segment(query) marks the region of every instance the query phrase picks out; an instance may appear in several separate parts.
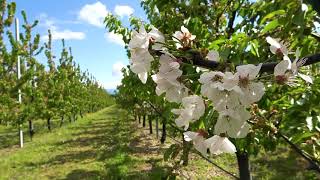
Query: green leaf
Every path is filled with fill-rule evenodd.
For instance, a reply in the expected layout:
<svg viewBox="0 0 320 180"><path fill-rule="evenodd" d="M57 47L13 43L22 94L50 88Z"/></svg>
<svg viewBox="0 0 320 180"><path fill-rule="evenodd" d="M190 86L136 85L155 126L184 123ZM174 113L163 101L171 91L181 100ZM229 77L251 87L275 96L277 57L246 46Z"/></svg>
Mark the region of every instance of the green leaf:
<svg viewBox="0 0 320 180"><path fill-rule="evenodd" d="M278 11L274 11L268 14L261 20L260 25L264 24L268 19L272 19L273 18L277 15L282 15L286 14L286 11L284 10L276 10Z"/></svg>
<svg viewBox="0 0 320 180"><path fill-rule="evenodd" d="M262 33L265 33L275 29L276 28L280 25L278 20L273 20L275 21L272 21L267 24L262 31Z"/></svg>

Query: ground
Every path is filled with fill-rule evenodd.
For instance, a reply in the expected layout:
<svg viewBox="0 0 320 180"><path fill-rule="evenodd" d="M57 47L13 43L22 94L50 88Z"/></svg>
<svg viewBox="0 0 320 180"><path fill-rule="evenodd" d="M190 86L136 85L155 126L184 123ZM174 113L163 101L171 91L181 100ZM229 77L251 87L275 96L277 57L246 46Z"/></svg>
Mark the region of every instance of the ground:
<svg viewBox="0 0 320 180"><path fill-rule="evenodd" d="M163 152L168 146L170 142L163 145L157 140L155 135L149 135L147 128L143 128L138 123L129 118L124 111L115 106L112 106L97 113L88 115L84 118L79 120L75 123L67 125L50 133L44 133L35 136L32 142L27 142L22 150L17 146L13 146L0 149L0 179L107 179L160 179L166 177L189 178L196 177L227 179L231 179L227 175L205 161L195 157L195 155L191 156L190 166L177 170L172 162L167 162L163 161ZM200 165L193 168L194 164ZM221 158L220 162L225 161Z"/></svg>
<svg viewBox="0 0 320 180"><path fill-rule="evenodd" d="M20 149L17 145L17 134L12 133L13 128L2 128L0 135L0 180L5 179L21 179L26 180L30 179L34 180L39 179L104 179L161 179L165 178L188 179L231 179L233 178L195 154L191 154L188 167L182 167L176 164L177 161L163 161L163 153L174 141L168 138L167 142L163 146L159 141L154 134L150 136L148 128L144 128L136 121L129 117L125 111L120 109L114 105L96 113L89 114L74 123L69 123L60 128L56 128L50 133L46 131L43 123L42 131L35 135L33 141L27 140L24 148ZM295 156L289 157L290 153L286 153L279 162L279 156L274 154L271 158L264 153L260 158L255 158L252 162L254 172L253 173L254 177L258 179L277 179L281 177L289 177L287 179L310 179L301 172L294 159ZM214 162L231 172L237 172L236 158L232 155L226 155L212 158ZM288 162L293 167L289 169ZM3 134L9 134L5 137ZM284 172L278 172L280 170Z"/></svg>

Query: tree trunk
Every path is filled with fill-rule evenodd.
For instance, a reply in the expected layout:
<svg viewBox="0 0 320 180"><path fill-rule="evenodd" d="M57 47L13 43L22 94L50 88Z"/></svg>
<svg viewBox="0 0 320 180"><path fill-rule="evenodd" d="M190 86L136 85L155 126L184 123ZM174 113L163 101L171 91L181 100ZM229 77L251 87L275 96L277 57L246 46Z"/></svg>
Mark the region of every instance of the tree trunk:
<svg viewBox="0 0 320 180"><path fill-rule="evenodd" d="M77 119L77 116L75 112L73 115L73 117L74 123Z"/></svg>
<svg viewBox="0 0 320 180"><path fill-rule="evenodd" d="M148 118L149 126L150 134L153 134L152 124L152 120L149 115Z"/></svg>
<svg viewBox="0 0 320 180"><path fill-rule="evenodd" d="M83 115L81 109L80 112L80 117L83 118Z"/></svg>
<svg viewBox="0 0 320 180"><path fill-rule="evenodd" d="M141 117L142 116L138 115L139 124L141 124Z"/></svg>
<svg viewBox="0 0 320 180"><path fill-rule="evenodd" d="M159 121L157 117L156 118L156 137L158 140L159 136Z"/></svg>
<svg viewBox="0 0 320 180"><path fill-rule="evenodd" d="M240 176L240 180L251 180L250 169L249 157L247 153L243 152L236 152L238 164L239 172Z"/></svg>
<svg viewBox="0 0 320 180"><path fill-rule="evenodd" d="M184 136L182 133L183 148L183 150L181 158L182 161L184 166L187 166L188 164L189 154L191 146L189 145L191 145L190 142L185 141Z"/></svg>
<svg viewBox="0 0 320 180"><path fill-rule="evenodd" d="M31 140L32 140L34 133L34 129L33 125L32 120L28 120L29 124L29 133Z"/></svg>
<svg viewBox="0 0 320 180"><path fill-rule="evenodd" d="M47 126L49 131L51 132L51 118L48 118L47 121Z"/></svg>
<svg viewBox="0 0 320 180"><path fill-rule="evenodd" d="M61 128L64 122L64 116L61 116L60 126Z"/></svg>
<svg viewBox="0 0 320 180"><path fill-rule="evenodd" d="M164 145L164 143L166 139L166 123L164 119L163 121L163 122L162 126L163 124L162 129L162 136L160 140L162 145L163 143Z"/></svg>
<svg viewBox="0 0 320 180"><path fill-rule="evenodd" d="M146 124L145 120L146 122L146 115L143 115L143 126L144 128Z"/></svg>

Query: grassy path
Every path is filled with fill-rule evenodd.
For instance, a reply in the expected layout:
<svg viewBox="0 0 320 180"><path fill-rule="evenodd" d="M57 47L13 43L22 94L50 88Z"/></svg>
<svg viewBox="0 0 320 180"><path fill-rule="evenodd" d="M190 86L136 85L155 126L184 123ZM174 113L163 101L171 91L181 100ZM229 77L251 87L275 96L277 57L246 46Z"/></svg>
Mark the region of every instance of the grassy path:
<svg viewBox="0 0 320 180"><path fill-rule="evenodd" d="M190 166L190 169L185 169L179 172L174 170L172 164L163 161L162 151L166 147L160 146L153 136L148 135L148 130L140 127L134 122L126 117L126 113L115 106L112 106L97 113L91 114L73 124L69 124L63 128L57 129L50 133L40 134L34 138L33 142L28 142L22 150L17 147L4 148L0 149L0 179L58 179L160 179L170 174L174 174L183 177L185 176L190 177L201 174L206 178L214 176L220 180L225 175L216 171L208 164L204 161L192 158L191 163L197 163L198 168Z"/></svg>
<svg viewBox="0 0 320 180"><path fill-rule="evenodd" d="M190 155L189 166L177 168L173 161L163 162L163 151L170 145L170 139L162 146L154 135L149 135L149 130L145 128L128 118L125 111L121 110L116 106L111 106L97 113L86 115L83 119L79 119L76 123L68 124L61 128L56 128L50 133L43 132L36 134L32 142L28 141L23 149L18 148L13 140L10 144L2 143L11 140L2 141L0 136L0 172L0 180L14 179L21 180L69 179L90 179L94 180L105 179L162 179L169 176L179 179L233 179L213 166L193 154ZM253 175L255 179L319 179L320 176L303 170L302 165L297 164L296 157L286 149L280 150L275 152L266 154L262 154L258 157L253 159L252 164ZM217 156L213 158L215 162L229 171L234 172L238 171L234 155L226 155Z"/></svg>

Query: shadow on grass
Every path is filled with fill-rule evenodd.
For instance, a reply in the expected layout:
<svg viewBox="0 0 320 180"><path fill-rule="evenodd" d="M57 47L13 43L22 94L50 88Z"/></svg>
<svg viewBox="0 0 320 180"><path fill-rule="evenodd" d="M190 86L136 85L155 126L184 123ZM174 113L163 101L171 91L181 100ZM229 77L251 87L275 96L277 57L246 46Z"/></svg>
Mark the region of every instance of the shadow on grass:
<svg viewBox="0 0 320 180"><path fill-rule="evenodd" d="M312 180L316 180L320 178L320 175L317 175L315 172L307 170L308 163L300 157L296 153L285 148L280 148L275 152L262 153L258 159L254 159L251 164L253 169L253 176L255 179L259 179L263 178L273 180L283 179L292 180L300 180L305 179Z"/></svg>
<svg viewBox="0 0 320 180"><path fill-rule="evenodd" d="M158 148L146 142L143 147L139 147L137 143L141 137L135 135L136 128L126 117L123 111L115 108L112 108L105 112L99 113L95 119L90 119L88 123L83 125L80 127L70 127L71 132L77 131L71 135L75 138L62 142L58 142L52 146L66 149L63 153L55 156L47 161L38 163L28 163L24 165L31 167L40 166L59 168L62 168L58 166L68 163L75 163L77 166L70 170L65 177L65 179L160 179L168 177L173 170L169 167L161 164L163 158L149 158L145 161L141 156L158 152ZM103 168L100 170L89 170L84 167L79 168L78 165L88 164L93 162L99 162L103 164Z"/></svg>
<svg viewBox="0 0 320 180"><path fill-rule="evenodd" d="M75 169L77 170L74 170L67 175L65 179L70 180L77 180L82 179L91 180L95 180L104 179L105 178L103 174L102 175L100 171L88 171L80 169Z"/></svg>

